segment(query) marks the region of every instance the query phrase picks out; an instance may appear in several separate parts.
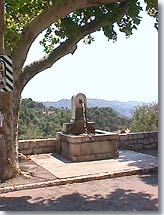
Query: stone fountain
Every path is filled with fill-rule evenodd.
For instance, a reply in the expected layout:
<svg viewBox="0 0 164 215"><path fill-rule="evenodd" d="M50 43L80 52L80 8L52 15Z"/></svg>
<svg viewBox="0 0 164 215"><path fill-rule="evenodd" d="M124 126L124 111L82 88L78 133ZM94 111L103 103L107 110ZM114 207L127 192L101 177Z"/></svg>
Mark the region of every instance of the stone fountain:
<svg viewBox="0 0 164 215"><path fill-rule="evenodd" d="M87 105L86 96L80 92L78 95L72 96L71 103L72 112L71 119L70 123L63 123L63 129L61 132L57 132L56 136L57 142L57 149L58 153L64 156L73 161L87 161L104 159L115 158L119 157L118 146L118 134L116 133L99 130L95 129L95 122L87 122L87 116L86 109Z"/></svg>

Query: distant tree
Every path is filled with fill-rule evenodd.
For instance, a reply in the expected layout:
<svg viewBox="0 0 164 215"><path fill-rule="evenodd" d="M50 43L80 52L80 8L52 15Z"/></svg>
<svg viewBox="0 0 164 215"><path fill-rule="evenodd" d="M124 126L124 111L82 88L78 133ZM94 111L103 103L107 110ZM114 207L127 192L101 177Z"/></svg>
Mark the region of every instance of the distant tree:
<svg viewBox="0 0 164 215"><path fill-rule="evenodd" d="M131 124L131 128L133 132L147 131L151 131L158 130L158 104L152 103L152 104L140 106L137 106L133 114Z"/></svg>
<svg viewBox="0 0 164 215"><path fill-rule="evenodd" d="M125 129L129 127L130 123L130 119L129 119L126 117L121 116L111 108L110 107L102 108L104 107L98 108L99 107L95 107L91 108L88 108L88 120L91 121L95 122L96 128L109 131L116 131L121 129Z"/></svg>
<svg viewBox="0 0 164 215"><path fill-rule="evenodd" d="M64 123L69 122L71 118L71 110L62 108L56 108L50 107L45 110L45 106L37 102L35 102L31 99L24 99L21 103L19 114L19 139L23 139L44 138L55 137L57 131L61 131ZM115 131L119 129L126 129L129 125L129 119L121 116L110 107L102 108L95 107L93 108L88 108L87 113L88 121L94 121L96 125L96 128L109 131Z"/></svg>

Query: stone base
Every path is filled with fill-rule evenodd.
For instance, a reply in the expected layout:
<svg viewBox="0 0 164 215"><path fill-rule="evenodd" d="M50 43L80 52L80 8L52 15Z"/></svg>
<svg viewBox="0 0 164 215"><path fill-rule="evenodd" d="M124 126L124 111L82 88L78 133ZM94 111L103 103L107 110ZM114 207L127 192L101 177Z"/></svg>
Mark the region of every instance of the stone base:
<svg viewBox="0 0 164 215"><path fill-rule="evenodd" d="M98 131L97 129L97 133L96 133L92 135L85 134L87 135L76 135L64 134L61 132L57 132L57 137L56 135L58 153L68 158L73 161L87 161L105 159L111 158L115 158L119 156L118 149L118 134L116 133L107 132L103 131Z"/></svg>
<svg viewBox="0 0 164 215"><path fill-rule="evenodd" d="M107 153L95 154L90 155L74 156L70 156L69 158L69 155L66 157L72 161L82 162L85 161L92 161L97 160L110 159L119 157L119 152L112 153L111 151L111 153Z"/></svg>
<svg viewBox="0 0 164 215"><path fill-rule="evenodd" d="M76 134L76 135L80 134L85 133L84 125L84 121L82 120L74 120L74 121L69 123L65 123L63 124L63 128L62 132L65 134ZM95 123L93 122L87 122L86 125L87 125L87 129L89 133L94 133L95 131Z"/></svg>

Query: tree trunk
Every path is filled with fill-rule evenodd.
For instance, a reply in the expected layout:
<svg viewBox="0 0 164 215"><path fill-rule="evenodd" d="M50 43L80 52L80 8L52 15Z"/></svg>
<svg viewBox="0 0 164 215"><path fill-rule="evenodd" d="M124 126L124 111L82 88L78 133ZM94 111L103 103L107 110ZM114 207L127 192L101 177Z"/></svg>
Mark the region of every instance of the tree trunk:
<svg viewBox="0 0 164 215"><path fill-rule="evenodd" d="M15 177L18 172L19 168L18 159L18 143L17 139L18 133L18 115L20 100L20 94L15 91L11 92L0 93L0 105L2 109L3 117L4 115L3 125L1 129L0 140L0 181L4 181L13 177Z"/></svg>

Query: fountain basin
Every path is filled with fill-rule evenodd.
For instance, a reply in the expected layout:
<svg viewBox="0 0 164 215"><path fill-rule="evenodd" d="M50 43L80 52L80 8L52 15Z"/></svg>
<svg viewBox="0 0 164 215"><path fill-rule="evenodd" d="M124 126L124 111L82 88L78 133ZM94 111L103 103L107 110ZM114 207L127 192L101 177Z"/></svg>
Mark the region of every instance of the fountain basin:
<svg viewBox="0 0 164 215"><path fill-rule="evenodd" d="M87 161L105 159L112 158L116 158L119 156L118 147L118 138L119 138L117 133L110 132L99 130L95 130L95 133L91 134L82 134L78 135L72 134L66 134L61 132L57 132L56 136L57 142L57 149L58 153L64 156L73 161Z"/></svg>

